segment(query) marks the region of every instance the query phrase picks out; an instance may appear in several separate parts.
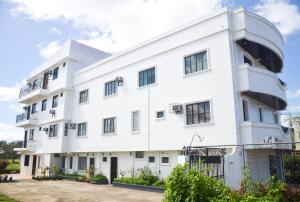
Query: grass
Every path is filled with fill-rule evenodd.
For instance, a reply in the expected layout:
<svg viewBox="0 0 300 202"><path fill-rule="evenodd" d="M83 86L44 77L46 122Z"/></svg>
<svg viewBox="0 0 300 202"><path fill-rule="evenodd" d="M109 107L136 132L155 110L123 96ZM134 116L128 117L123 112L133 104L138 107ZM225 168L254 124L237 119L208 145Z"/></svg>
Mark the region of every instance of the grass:
<svg viewBox="0 0 300 202"><path fill-rule="evenodd" d="M0 201L3 202L18 202L20 201L9 197L2 193L0 193Z"/></svg>

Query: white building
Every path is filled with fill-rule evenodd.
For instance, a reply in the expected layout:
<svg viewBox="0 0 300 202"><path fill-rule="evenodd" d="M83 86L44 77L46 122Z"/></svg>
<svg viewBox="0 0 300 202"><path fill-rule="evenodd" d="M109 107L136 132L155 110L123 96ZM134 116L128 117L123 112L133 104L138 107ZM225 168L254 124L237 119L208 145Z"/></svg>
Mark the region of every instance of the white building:
<svg viewBox="0 0 300 202"><path fill-rule="evenodd" d="M165 178L177 163L182 163L184 159L182 155L183 147L191 144L192 137L197 133L204 139L200 142L195 139L192 145L199 146L253 144L261 144L271 140L285 142L291 142L288 133L283 131L275 112L286 108L286 85L276 77L283 67L282 36L276 27L265 19L242 8L233 10L223 9L123 52L110 56L106 53L75 42L70 41L28 77L28 86L21 90L19 102L26 105L24 114L17 116L17 126L25 128L24 148L18 149L21 153L21 173L25 175L35 174L37 168L55 165L67 172L82 172L93 164L98 172L102 172L110 179L116 177L121 172L148 166L161 178ZM241 176L245 158L248 164L254 179L266 179L272 173L269 159L278 158L270 145L248 145L244 151L239 147L226 147L224 179L227 183L236 187Z"/></svg>

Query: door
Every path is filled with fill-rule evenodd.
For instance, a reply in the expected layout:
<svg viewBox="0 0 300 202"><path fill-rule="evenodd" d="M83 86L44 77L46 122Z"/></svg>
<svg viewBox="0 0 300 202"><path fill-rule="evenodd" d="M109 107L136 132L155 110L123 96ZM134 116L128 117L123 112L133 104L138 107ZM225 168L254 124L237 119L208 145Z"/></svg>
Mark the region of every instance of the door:
<svg viewBox="0 0 300 202"><path fill-rule="evenodd" d="M32 169L32 175L34 176L35 175L36 167L36 160L37 156L35 155L33 156Z"/></svg>
<svg viewBox="0 0 300 202"><path fill-rule="evenodd" d="M23 148L26 148L27 146L27 133L28 131L26 129L24 136Z"/></svg>
<svg viewBox="0 0 300 202"><path fill-rule="evenodd" d="M90 163L89 161L90 172L91 176L94 176L95 162L95 158L91 158L89 159Z"/></svg>
<svg viewBox="0 0 300 202"><path fill-rule="evenodd" d="M116 157L111 157L111 173L110 178L110 182L111 184L116 177L117 179L117 168L118 170L117 166L118 162L118 158Z"/></svg>
<svg viewBox="0 0 300 202"><path fill-rule="evenodd" d="M31 106L27 106L27 112L25 113L27 113L26 117L27 115L26 120L28 120L30 119L31 110Z"/></svg>
<svg viewBox="0 0 300 202"><path fill-rule="evenodd" d="M44 72L43 85L43 89L47 89L48 88L48 84L49 74L47 71L45 74Z"/></svg>

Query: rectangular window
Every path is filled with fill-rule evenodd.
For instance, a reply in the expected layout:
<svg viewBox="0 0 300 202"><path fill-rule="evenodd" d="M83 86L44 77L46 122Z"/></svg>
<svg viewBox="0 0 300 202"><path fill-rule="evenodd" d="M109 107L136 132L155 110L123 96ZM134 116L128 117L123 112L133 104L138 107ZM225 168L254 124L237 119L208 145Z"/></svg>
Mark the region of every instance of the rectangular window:
<svg viewBox="0 0 300 202"><path fill-rule="evenodd" d="M56 137L58 134L58 124L54 124L56 125L50 125L49 133L49 137Z"/></svg>
<svg viewBox="0 0 300 202"><path fill-rule="evenodd" d="M139 72L139 87L145 86L148 85L155 83L155 67L154 67L147 69Z"/></svg>
<svg viewBox="0 0 300 202"><path fill-rule="evenodd" d="M154 163L155 161L155 157L153 156L149 156L148 159L149 164L150 163Z"/></svg>
<svg viewBox="0 0 300 202"><path fill-rule="evenodd" d="M185 73L186 75L192 73L204 70L208 68L207 59L207 51L202 51L202 52L191 55L184 58L185 68Z"/></svg>
<svg viewBox="0 0 300 202"><path fill-rule="evenodd" d="M164 111L157 111L156 114L156 119L161 119L165 117L165 115Z"/></svg>
<svg viewBox="0 0 300 202"><path fill-rule="evenodd" d="M72 169L73 165L73 159L72 155L69 159L69 169Z"/></svg>
<svg viewBox="0 0 300 202"><path fill-rule="evenodd" d="M31 114L35 114L36 113L36 109L37 103L34 103L33 105L32 103Z"/></svg>
<svg viewBox="0 0 300 202"><path fill-rule="evenodd" d="M102 162L107 162L107 157L102 157Z"/></svg>
<svg viewBox="0 0 300 202"><path fill-rule="evenodd" d="M105 83L105 96L108 96L113 95L117 93L117 82L115 81L112 81Z"/></svg>
<svg viewBox="0 0 300 202"><path fill-rule="evenodd" d="M78 126L78 130L77 135L80 136L86 136L86 132L87 128L86 129L87 123L85 122L83 123L79 123Z"/></svg>
<svg viewBox="0 0 300 202"><path fill-rule="evenodd" d="M62 169L65 169L65 158L67 157L62 157Z"/></svg>
<svg viewBox="0 0 300 202"><path fill-rule="evenodd" d="M24 160L24 166L29 166L30 156L31 155L25 155Z"/></svg>
<svg viewBox="0 0 300 202"><path fill-rule="evenodd" d="M42 101L41 111L45 111L47 107L47 99L46 99Z"/></svg>
<svg viewBox="0 0 300 202"><path fill-rule="evenodd" d="M139 115L139 111L133 111L131 114L131 123L132 121L131 126L132 133L133 132L138 132L139 130L139 117L140 119Z"/></svg>
<svg viewBox="0 0 300 202"><path fill-rule="evenodd" d="M103 119L103 132L104 134L115 133L116 131L116 117L111 117L113 118L109 118Z"/></svg>
<svg viewBox="0 0 300 202"><path fill-rule="evenodd" d="M136 151L135 154L135 158L139 159L144 158L144 152L142 151Z"/></svg>
<svg viewBox="0 0 300 202"><path fill-rule="evenodd" d="M244 121L249 121L249 115L248 106L248 102L245 100L242 101L243 107L243 115Z"/></svg>
<svg viewBox="0 0 300 202"><path fill-rule="evenodd" d="M29 136L29 140L34 140L34 129L30 129Z"/></svg>
<svg viewBox="0 0 300 202"><path fill-rule="evenodd" d="M58 105L58 95L54 95L56 96L53 96L52 103L52 108L56 108Z"/></svg>
<svg viewBox="0 0 300 202"><path fill-rule="evenodd" d="M87 157L78 157L78 170L86 170L87 166Z"/></svg>
<svg viewBox="0 0 300 202"><path fill-rule="evenodd" d="M169 164L169 157L162 157L161 160L162 164Z"/></svg>
<svg viewBox="0 0 300 202"><path fill-rule="evenodd" d="M59 67L56 67L53 71L53 80L57 79L58 77Z"/></svg>
<svg viewBox="0 0 300 202"><path fill-rule="evenodd" d="M274 112L274 122L275 124L279 124L279 120L278 113L276 112Z"/></svg>
<svg viewBox="0 0 300 202"><path fill-rule="evenodd" d="M88 90L84 90L80 92L79 97L79 103L86 103L88 100Z"/></svg>
<svg viewBox="0 0 300 202"><path fill-rule="evenodd" d="M210 102L208 101L204 102L203 102L191 104L186 105L186 121L187 125L189 125L201 123L208 123L211 121L210 106Z"/></svg>
<svg viewBox="0 0 300 202"><path fill-rule="evenodd" d="M261 107L258 108L259 116L259 121L261 122L265 121L263 119L263 111Z"/></svg>
<svg viewBox="0 0 300 202"><path fill-rule="evenodd" d="M252 66L252 62L247 56L243 56L244 62L244 64L250 64L248 65Z"/></svg>

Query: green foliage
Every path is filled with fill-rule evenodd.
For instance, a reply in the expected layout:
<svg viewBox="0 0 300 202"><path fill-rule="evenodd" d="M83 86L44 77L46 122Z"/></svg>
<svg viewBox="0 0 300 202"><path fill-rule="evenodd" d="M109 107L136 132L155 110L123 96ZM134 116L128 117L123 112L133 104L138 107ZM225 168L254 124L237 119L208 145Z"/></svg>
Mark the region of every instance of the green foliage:
<svg viewBox="0 0 300 202"><path fill-rule="evenodd" d="M107 180L107 177L101 173L96 175L92 177L91 176L91 180L95 181L106 180Z"/></svg>
<svg viewBox="0 0 300 202"><path fill-rule="evenodd" d="M20 171L20 166L19 161L14 161L14 164L12 160L7 161L9 162L8 166L6 168L5 173L19 173Z"/></svg>
<svg viewBox="0 0 300 202"><path fill-rule="evenodd" d="M85 176L78 176L76 180L80 182L86 182L87 181L87 177Z"/></svg>
<svg viewBox="0 0 300 202"><path fill-rule="evenodd" d="M19 141L7 142L3 140L1 141L0 142L0 150L5 152L0 154L0 159L19 159L19 154L17 154L17 152L12 149L17 148L23 147L22 146L23 142L21 141Z"/></svg>
<svg viewBox="0 0 300 202"><path fill-rule="evenodd" d="M0 160L0 174L6 173L5 172L5 171L8 165L9 164L7 160Z"/></svg>
<svg viewBox="0 0 300 202"><path fill-rule="evenodd" d="M143 168L138 170L138 178L142 179L145 183L145 185L151 185L156 182L159 181L159 178L156 176L152 174L151 169L147 168L149 167L145 167Z"/></svg>

